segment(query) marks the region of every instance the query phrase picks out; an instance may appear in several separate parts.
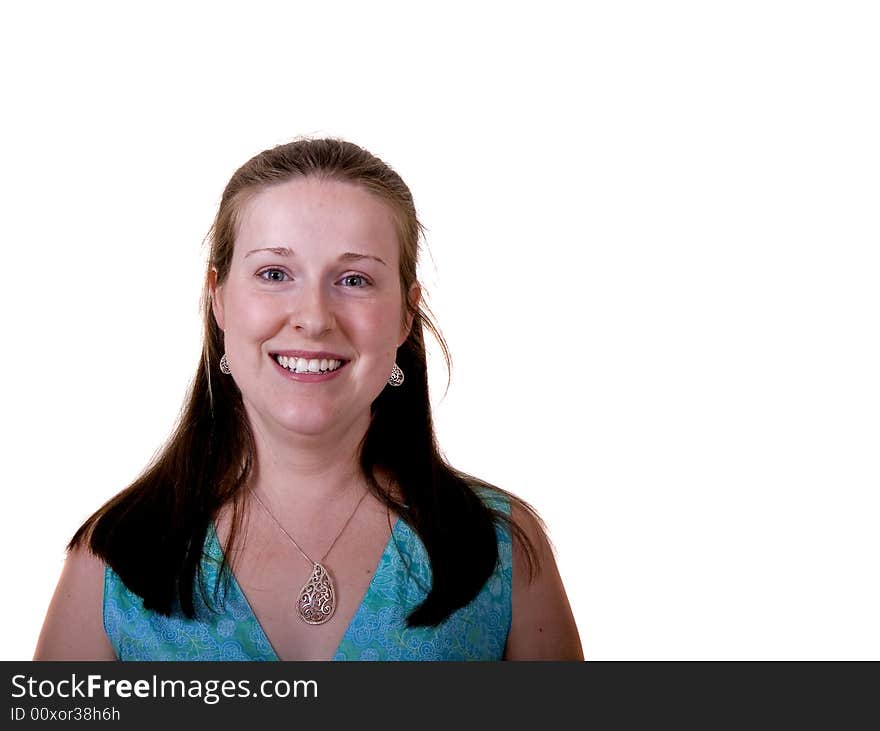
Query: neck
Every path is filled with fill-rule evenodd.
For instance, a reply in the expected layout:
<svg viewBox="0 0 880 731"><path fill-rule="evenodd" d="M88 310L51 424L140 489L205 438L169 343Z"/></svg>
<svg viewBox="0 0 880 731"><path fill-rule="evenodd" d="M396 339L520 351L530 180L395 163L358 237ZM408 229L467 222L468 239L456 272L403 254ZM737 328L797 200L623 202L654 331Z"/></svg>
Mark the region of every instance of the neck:
<svg viewBox="0 0 880 731"><path fill-rule="evenodd" d="M274 505L284 510L329 504L366 489L359 462L360 447L370 422L370 413L327 434L315 435L296 434L267 423L247 409L256 445L256 464L251 486L259 494L269 498Z"/></svg>

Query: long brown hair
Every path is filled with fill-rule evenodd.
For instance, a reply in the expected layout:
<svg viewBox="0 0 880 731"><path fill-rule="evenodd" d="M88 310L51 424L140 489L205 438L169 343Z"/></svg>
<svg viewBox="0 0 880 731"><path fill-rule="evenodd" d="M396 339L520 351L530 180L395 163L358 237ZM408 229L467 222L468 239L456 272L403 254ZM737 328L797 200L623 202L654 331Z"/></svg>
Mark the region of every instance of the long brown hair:
<svg viewBox="0 0 880 731"><path fill-rule="evenodd" d="M385 388L373 403L371 422L360 449L360 465L372 492L406 521L422 540L431 563L432 585L424 602L407 617L409 626L437 624L475 597L493 571L498 558L495 523L503 521L523 548L530 577L537 568L534 549L522 528L503 513L489 509L472 488L493 486L454 469L446 462L436 443L429 398L424 330L434 334L449 365L449 353L443 338L421 302L414 308L406 295L417 280L418 249L423 232L409 188L394 170L362 147L337 139L300 139L261 152L238 169L227 184L208 238L210 245L207 270L216 272L216 282L221 285L229 274L240 213L248 199L268 186L307 176L357 183L387 203L393 212L400 245L400 284L407 313L413 317L410 334L395 356L407 379L403 388ZM224 505L232 504L232 525L223 556L232 556L244 513L244 493L255 465L256 446L237 385L218 368L223 348L223 333L213 317L207 275L202 302L204 334L202 356L177 426L162 450L136 481L105 504L80 527L69 543L70 550L84 540L122 579L129 589L143 598L145 608L168 615L179 608L188 618L195 615L193 596L195 585L209 599L201 578L202 551L209 524ZM375 474L379 468L392 476L401 494L399 500L380 486ZM506 493L525 512L535 515L527 504Z"/></svg>

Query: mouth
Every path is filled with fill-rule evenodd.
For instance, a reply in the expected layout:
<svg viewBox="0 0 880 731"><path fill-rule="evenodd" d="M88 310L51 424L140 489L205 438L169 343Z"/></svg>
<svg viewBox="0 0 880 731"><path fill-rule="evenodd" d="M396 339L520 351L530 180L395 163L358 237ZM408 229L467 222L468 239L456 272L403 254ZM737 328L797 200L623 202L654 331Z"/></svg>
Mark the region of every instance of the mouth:
<svg viewBox="0 0 880 731"><path fill-rule="evenodd" d="M325 374L338 370L349 361L331 358L316 358L308 359L300 357L271 354L271 356L279 366L293 373L304 374Z"/></svg>

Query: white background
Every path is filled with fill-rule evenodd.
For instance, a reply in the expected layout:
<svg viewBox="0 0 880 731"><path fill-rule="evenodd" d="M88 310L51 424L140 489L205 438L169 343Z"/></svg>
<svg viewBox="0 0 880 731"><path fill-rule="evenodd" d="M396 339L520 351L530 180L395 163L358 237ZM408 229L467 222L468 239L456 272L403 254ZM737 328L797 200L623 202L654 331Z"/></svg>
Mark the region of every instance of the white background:
<svg viewBox="0 0 880 731"><path fill-rule="evenodd" d="M444 370L435 367L436 417L441 442L452 462L532 501L548 522L588 659L880 658L878 555L880 380L878 20L870 2L636 2L426 3L96 3L5 3L0 13L2 264L2 463L3 659L30 658L63 558L65 541L88 514L134 478L169 432L197 363L204 238L227 178L250 155L298 135L339 135L361 144L393 165L410 185L429 235L423 277L454 358L451 388L443 400Z"/></svg>

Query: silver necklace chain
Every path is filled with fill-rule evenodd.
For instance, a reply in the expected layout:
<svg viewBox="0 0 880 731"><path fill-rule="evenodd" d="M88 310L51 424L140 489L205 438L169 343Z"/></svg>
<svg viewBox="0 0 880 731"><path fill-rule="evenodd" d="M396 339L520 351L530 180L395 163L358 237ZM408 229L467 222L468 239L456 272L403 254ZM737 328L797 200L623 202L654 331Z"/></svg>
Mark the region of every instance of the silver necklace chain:
<svg viewBox="0 0 880 731"><path fill-rule="evenodd" d="M357 512L368 493L365 491L346 521L336 536L328 549L318 562L312 559L301 547L292 536L277 519L252 488L249 488L249 491L271 519L307 560L310 564L321 564L327 557Z"/></svg>
<svg viewBox="0 0 880 731"><path fill-rule="evenodd" d="M322 564L355 515L367 495L366 490L320 561L314 561L299 545L293 537L281 524L252 488L248 488L252 495L273 521L313 567L311 575L301 589L297 598L296 608L301 619L309 625L320 625L330 620L334 613L337 605L337 595L331 574Z"/></svg>

